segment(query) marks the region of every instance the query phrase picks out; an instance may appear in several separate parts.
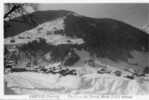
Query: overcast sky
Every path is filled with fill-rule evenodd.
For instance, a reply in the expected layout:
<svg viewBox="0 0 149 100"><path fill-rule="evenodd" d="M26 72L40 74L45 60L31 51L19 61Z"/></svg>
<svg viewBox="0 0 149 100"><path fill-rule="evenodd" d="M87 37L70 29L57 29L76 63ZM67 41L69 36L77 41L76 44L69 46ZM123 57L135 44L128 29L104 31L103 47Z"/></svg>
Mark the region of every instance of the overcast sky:
<svg viewBox="0 0 149 100"><path fill-rule="evenodd" d="M78 13L84 15L91 17L100 18L106 17L108 18L112 18L124 21L135 26L140 27L143 25L148 23L149 17L149 4L40 4L39 6L39 10L57 10L61 9L70 10Z"/></svg>

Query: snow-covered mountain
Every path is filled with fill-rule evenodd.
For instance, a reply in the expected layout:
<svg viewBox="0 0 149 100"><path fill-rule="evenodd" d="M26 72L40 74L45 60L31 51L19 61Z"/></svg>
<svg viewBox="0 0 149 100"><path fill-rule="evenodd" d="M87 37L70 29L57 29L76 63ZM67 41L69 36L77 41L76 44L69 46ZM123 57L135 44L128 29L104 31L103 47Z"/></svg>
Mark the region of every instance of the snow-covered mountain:
<svg viewBox="0 0 149 100"><path fill-rule="evenodd" d="M32 21L36 24L32 25L30 22L30 25L25 23L21 23L21 18L23 19L25 17L19 17L5 23L6 27L8 25L11 27L6 28L4 36L5 36L5 45L9 46L12 45L16 45L19 50L20 55L30 55L34 58L38 58L37 55L41 58L40 61L34 61L42 63L45 58L48 62L49 60L49 54L54 61L62 61L66 60L71 61L74 59L73 63L67 65L72 65L80 59L79 55L75 52L75 49L80 50L84 50L89 53L90 57L105 58L112 60L110 61L121 62L126 62L131 64L128 59L135 58L132 52L136 51L140 53L141 52L145 53L146 56L148 49L148 43L149 35L142 31L138 29L123 22L112 19L96 19L83 16L77 14L73 12L69 11L59 10L61 11L43 11L35 12L31 14L25 16L31 23ZM136 62L132 64L139 65L137 62ZM24 58L19 56L19 60L20 59ZM71 56L68 60L68 55ZM25 59L30 59L26 56ZM147 65L140 65L145 67ZM35 59L38 60L40 59ZM128 66L130 65L125 65Z"/></svg>
<svg viewBox="0 0 149 100"><path fill-rule="evenodd" d="M149 71L144 68L149 68L149 34L142 30L136 28L123 22L112 19L106 18L100 19L96 19L80 15L74 12L62 10L56 11L40 11L32 13L31 14L15 18L14 19L4 23L5 25L4 41L5 45L5 61L6 67L10 63L9 59L14 59L14 67L19 68L34 67L41 68L46 73L37 73L27 72L19 73L17 72L6 75L6 80L11 88L18 89L15 85L20 86L19 89L23 88L25 90L18 90L21 91L29 91L27 89L34 89L37 93L44 88L61 90L63 88L69 89L78 92L93 92L101 93L118 94L122 93L125 94L134 92L134 94L140 93L144 94L145 91L149 92L149 89L145 90L141 89L147 86L148 81L143 78L136 79L137 76L141 77L145 74L149 73ZM47 74L49 67L45 68L43 67L53 63L60 63L62 66L77 70L77 75L64 76ZM141 79L145 80L143 84L139 83ZM37 83L42 80L46 83L41 84ZM66 84L62 84L67 80L71 80ZM50 78L52 78L54 82L52 84ZM24 18L28 20L23 23ZM24 87L25 84L28 84L27 87ZM78 83L74 85L74 81ZM76 91L77 88L81 91ZM15 80L19 80L16 83ZM124 87L126 89L123 91ZM136 78L133 80L131 79Z"/></svg>

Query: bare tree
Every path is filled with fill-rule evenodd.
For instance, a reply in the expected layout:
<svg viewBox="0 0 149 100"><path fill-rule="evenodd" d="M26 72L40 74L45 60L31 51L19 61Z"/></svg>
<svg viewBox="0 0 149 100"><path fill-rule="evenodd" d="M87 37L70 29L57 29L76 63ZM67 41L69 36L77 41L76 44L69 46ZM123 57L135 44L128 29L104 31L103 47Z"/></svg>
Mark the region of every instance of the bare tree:
<svg viewBox="0 0 149 100"><path fill-rule="evenodd" d="M15 18L15 17L24 15L30 13L25 9L28 7L32 7L33 10L37 10L37 4L22 3L20 3L22 4L18 3L6 3L4 6L5 8L4 21L5 19L8 20Z"/></svg>
<svg viewBox="0 0 149 100"><path fill-rule="evenodd" d="M32 13L28 11L27 8L31 8L33 12L36 11L37 11L38 5L39 4L24 3L7 3L5 4L4 5L5 9L4 18L4 23L5 33L8 27L11 27L11 25L7 23L6 25L7 20L8 21L13 21L23 23L28 25L32 25L35 26L37 24L35 20L36 18L36 17L28 13ZM20 17L18 16L22 16L22 18L18 20L19 19L15 19L16 17ZM24 16L26 15L28 14L28 16Z"/></svg>

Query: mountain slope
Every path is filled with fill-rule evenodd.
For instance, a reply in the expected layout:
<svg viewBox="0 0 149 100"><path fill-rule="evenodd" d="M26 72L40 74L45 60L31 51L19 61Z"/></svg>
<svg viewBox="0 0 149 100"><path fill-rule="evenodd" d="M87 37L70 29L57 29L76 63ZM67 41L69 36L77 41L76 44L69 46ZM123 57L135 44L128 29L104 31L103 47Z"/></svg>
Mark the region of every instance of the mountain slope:
<svg viewBox="0 0 149 100"><path fill-rule="evenodd" d="M107 56L114 59L114 56L119 59L120 58L123 56L127 58L128 57L132 57L129 55L129 51L133 50L148 51L148 45L149 35L142 31L129 25L122 22L110 19L95 19L84 17L77 18L71 15L70 14L70 18L68 17L65 22L65 32L70 36L74 36L83 38L87 46L86 46L89 50L90 51L97 52L95 53L99 52L98 56ZM113 54L115 55L112 55Z"/></svg>
<svg viewBox="0 0 149 100"><path fill-rule="evenodd" d="M145 32L141 30L127 24L123 22L112 19L105 18L101 19L96 19L78 15L74 12L59 10L61 11L51 11L35 12L26 16L25 18L28 18L29 22L35 22L35 24L31 25L26 24L19 21L24 16L16 18L11 21L5 23L5 24L10 24L10 27L6 28L4 33L5 39L5 46L15 45L19 51L18 56L18 63L23 62L27 63L30 61L35 64L40 65L44 62L47 64L53 61L60 61L67 65L71 66L80 60L80 55L75 50L83 50L89 53L90 58L107 58L117 63L121 61L129 64L128 59L134 59L135 55L132 55L132 52L136 51L140 53L145 53L149 51L149 35ZM33 16L31 20L29 16ZM141 65L136 67L142 67ZM134 64L139 64L135 62ZM144 67L147 65L143 66Z"/></svg>
<svg viewBox="0 0 149 100"><path fill-rule="evenodd" d="M14 36L18 34L27 30L32 29L37 26L45 22L54 20L60 17L66 16L68 14L73 12L62 10L51 10L49 11L40 11L29 14L23 16L17 17L9 21L7 21L3 24L8 27L4 29L5 31L4 37L6 38L7 37Z"/></svg>

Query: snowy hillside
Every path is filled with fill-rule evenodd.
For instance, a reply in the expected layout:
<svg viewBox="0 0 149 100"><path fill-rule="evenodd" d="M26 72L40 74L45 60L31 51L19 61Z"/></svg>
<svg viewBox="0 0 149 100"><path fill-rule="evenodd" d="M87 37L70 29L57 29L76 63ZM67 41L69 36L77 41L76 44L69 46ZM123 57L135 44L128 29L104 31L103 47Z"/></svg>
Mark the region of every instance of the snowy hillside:
<svg viewBox="0 0 149 100"><path fill-rule="evenodd" d="M41 39L45 39L47 43L54 44L52 45L67 44L82 44L84 41L82 39L76 38L77 39L69 37L64 35L64 32L63 35L57 34L54 33L58 30L61 30L63 33L64 29L64 18L60 18L55 20L54 21L46 22L30 30L28 30L17 35L12 37L5 38L5 44L7 45L22 44L26 44L35 40ZM13 41L15 42L12 42Z"/></svg>

